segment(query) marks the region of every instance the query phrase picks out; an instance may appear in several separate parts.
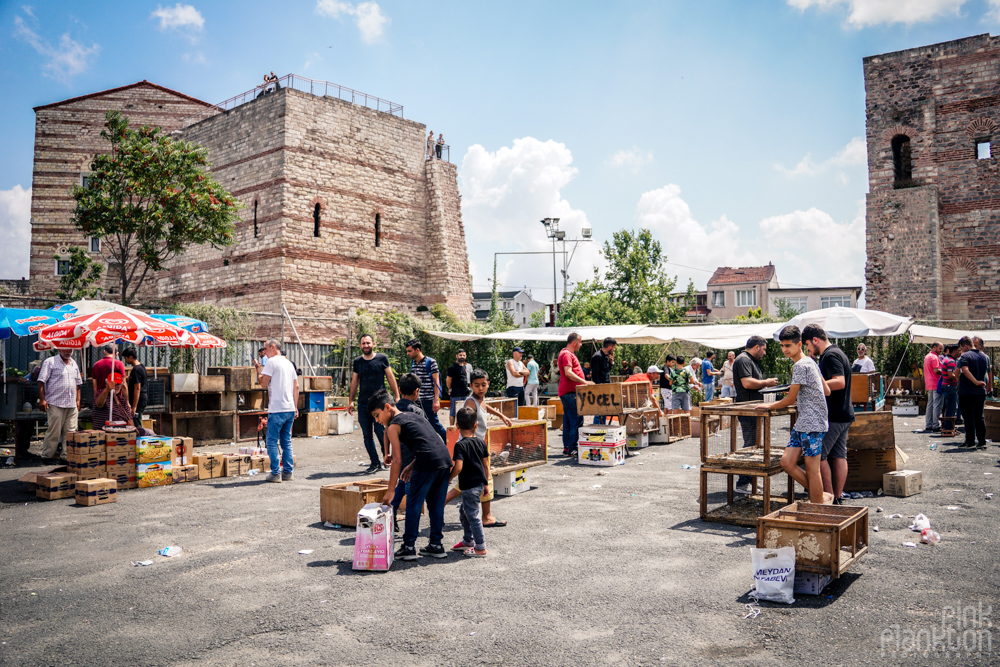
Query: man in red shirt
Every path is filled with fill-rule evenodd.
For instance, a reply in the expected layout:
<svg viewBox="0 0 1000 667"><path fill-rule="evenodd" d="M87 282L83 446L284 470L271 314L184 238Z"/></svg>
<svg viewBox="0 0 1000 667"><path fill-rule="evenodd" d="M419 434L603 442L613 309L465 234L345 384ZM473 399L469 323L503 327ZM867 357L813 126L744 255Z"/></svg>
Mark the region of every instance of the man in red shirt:
<svg viewBox="0 0 1000 667"><path fill-rule="evenodd" d="M114 359L115 347L111 344L107 344L98 348L103 352L104 356L101 360L95 363L92 369L92 376L94 384L94 396L96 396L104 390L108 376L112 373L112 368L114 368L114 372L121 374L124 378L125 372L124 363L120 360Z"/></svg>
<svg viewBox="0 0 1000 667"><path fill-rule="evenodd" d="M563 431L564 455L576 457L578 445L578 430L583 424L583 418L577 413L577 406L576 387L580 385L593 385L594 383L585 379L582 367L576 355L582 345L582 337L576 332L569 334L567 341L567 346L560 351L557 360L560 377L558 388L558 394L564 408Z"/></svg>

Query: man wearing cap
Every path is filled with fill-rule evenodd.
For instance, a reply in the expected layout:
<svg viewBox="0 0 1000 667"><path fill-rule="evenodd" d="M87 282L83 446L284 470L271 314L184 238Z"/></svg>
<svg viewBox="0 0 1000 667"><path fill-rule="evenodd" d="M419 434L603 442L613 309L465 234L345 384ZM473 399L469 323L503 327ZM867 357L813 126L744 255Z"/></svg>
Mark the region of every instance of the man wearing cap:
<svg viewBox="0 0 1000 667"><path fill-rule="evenodd" d="M512 358L506 361L506 396L509 398L517 398L517 402L518 406L524 406L524 383L530 372L521 361L523 350L519 347L515 347L512 354Z"/></svg>

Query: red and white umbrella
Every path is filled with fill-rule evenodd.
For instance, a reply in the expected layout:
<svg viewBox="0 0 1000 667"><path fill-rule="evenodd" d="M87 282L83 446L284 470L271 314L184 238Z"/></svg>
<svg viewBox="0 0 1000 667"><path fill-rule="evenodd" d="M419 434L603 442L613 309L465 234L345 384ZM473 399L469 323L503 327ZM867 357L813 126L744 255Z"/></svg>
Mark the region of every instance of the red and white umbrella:
<svg viewBox="0 0 1000 667"><path fill-rule="evenodd" d="M77 316L49 326L40 331L36 349L81 349L87 346L98 346L120 340L135 343L149 339L162 344L183 346L194 342L193 334L181 328L143 314L121 309Z"/></svg>
<svg viewBox="0 0 1000 667"><path fill-rule="evenodd" d="M188 340L175 342L162 342L146 340L143 344L158 347L207 349L226 348L227 344L225 340L206 332L189 332L190 336Z"/></svg>

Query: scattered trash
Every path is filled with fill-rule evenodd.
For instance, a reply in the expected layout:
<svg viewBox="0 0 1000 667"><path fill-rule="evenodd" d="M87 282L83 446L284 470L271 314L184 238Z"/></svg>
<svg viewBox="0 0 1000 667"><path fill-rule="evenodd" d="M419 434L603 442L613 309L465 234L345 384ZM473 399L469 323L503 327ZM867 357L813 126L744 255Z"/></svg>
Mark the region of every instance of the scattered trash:
<svg viewBox="0 0 1000 667"><path fill-rule="evenodd" d="M131 562L132 567L133 566L148 566L153 564L153 560L145 560L143 561L139 561Z"/></svg>
<svg viewBox="0 0 1000 667"><path fill-rule="evenodd" d="M985 472L984 475L989 476L990 476L994 473L990 472Z"/></svg>
<svg viewBox="0 0 1000 667"><path fill-rule="evenodd" d="M644 462L637 462L637 465L643 465L646 463Z"/></svg>
<svg viewBox="0 0 1000 667"><path fill-rule="evenodd" d="M874 526L873 528L873 532L879 532L879 528L878 526Z"/></svg>
<svg viewBox="0 0 1000 667"><path fill-rule="evenodd" d="M882 507L876 507L876 511L877 513L881 513L884 511Z"/></svg>
<svg viewBox="0 0 1000 667"><path fill-rule="evenodd" d="M853 499L870 498L874 497L874 493L870 491L865 491L863 492L854 492L850 493L850 498Z"/></svg>
<svg viewBox="0 0 1000 667"><path fill-rule="evenodd" d="M252 476L257 474L260 472L256 469L252 469L247 472L248 477L249 476Z"/></svg>
<svg viewBox="0 0 1000 667"><path fill-rule="evenodd" d="M474 631L469 633L469 636L473 636L477 633Z"/></svg>
<svg viewBox="0 0 1000 667"><path fill-rule="evenodd" d="M602 485L598 484L597 485L593 485L592 488L597 489L602 488Z"/></svg>
<svg viewBox="0 0 1000 667"><path fill-rule="evenodd" d="M177 546L169 546L159 550L157 553L162 556L167 557L175 557L181 555L182 551L182 548Z"/></svg>
<svg viewBox="0 0 1000 667"><path fill-rule="evenodd" d="M994 494L992 493L988 493L986 494L985 495L985 499L989 500L993 498Z"/></svg>
<svg viewBox="0 0 1000 667"><path fill-rule="evenodd" d="M314 549L306 549L298 551L298 554L303 555L307 555L313 553Z"/></svg>
<svg viewBox="0 0 1000 667"><path fill-rule="evenodd" d="M957 510L961 509L960 508L956 506L948 506L946 509L954 511Z"/></svg>
<svg viewBox="0 0 1000 667"><path fill-rule="evenodd" d="M324 600L319 602L321 603L319 604L324 604L328 602L328 600Z"/></svg>
<svg viewBox="0 0 1000 667"><path fill-rule="evenodd" d="M37 593L33 592L31 592L30 595L33 596L37 596Z"/></svg>
<svg viewBox="0 0 1000 667"><path fill-rule="evenodd" d="M694 469L694 466L686 464L682 464L681 468L684 469Z"/></svg>
<svg viewBox="0 0 1000 667"><path fill-rule="evenodd" d="M755 619L761 614L762 610L759 606L755 600L753 602L745 604L745 608L747 612L743 618L746 619L750 618Z"/></svg>
<svg viewBox="0 0 1000 667"><path fill-rule="evenodd" d="M921 533L921 541L925 543L933 545L938 544L941 540L940 534L929 528L925 528Z"/></svg>
<svg viewBox="0 0 1000 667"><path fill-rule="evenodd" d="M916 532L920 532L931 527L929 519L923 514L919 514L914 517L914 522L908 527L912 530Z"/></svg>
<svg viewBox="0 0 1000 667"><path fill-rule="evenodd" d="M319 436L312 436L314 440L315 439L319 439Z"/></svg>
<svg viewBox="0 0 1000 667"><path fill-rule="evenodd" d="M902 518L902 515L897 513L898 514L893 514L888 516L887 518L891 519L896 518Z"/></svg>
<svg viewBox="0 0 1000 667"><path fill-rule="evenodd" d="M328 528L340 528L343 527L339 524L335 524L328 521L326 521L325 523L324 521L324 526Z"/></svg>
<svg viewBox="0 0 1000 667"><path fill-rule="evenodd" d="M928 448L932 451L936 450L937 446L937 443L933 443L933 441Z"/></svg>
<svg viewBox="0 0 1000 667"><path fill-rule="evenodd" d="M604 476L608 475L608 473L604 471L597 471L596 473L595 471L595 476Z"/></svg>
<svg viewBox="0 0 1000 667"><path fill-rule="evenodd" d="M903 546L908 547L914 547L914 549L917 545L915 543L911 542L902 542Z"/></svg>

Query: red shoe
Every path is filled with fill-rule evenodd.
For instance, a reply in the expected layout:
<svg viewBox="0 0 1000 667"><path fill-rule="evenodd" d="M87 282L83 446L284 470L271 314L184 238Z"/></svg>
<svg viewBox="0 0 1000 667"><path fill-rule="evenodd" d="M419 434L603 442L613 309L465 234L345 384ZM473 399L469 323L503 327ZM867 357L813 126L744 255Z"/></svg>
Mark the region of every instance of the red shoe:
<svg viewBox="0 0 1000 667"><path fill-rule="evenodd" d="M451 548L452 551L463 552L467 549L475 546L473 545L465 544L464 541L456 544Z"/></svg>

